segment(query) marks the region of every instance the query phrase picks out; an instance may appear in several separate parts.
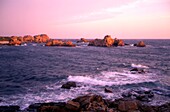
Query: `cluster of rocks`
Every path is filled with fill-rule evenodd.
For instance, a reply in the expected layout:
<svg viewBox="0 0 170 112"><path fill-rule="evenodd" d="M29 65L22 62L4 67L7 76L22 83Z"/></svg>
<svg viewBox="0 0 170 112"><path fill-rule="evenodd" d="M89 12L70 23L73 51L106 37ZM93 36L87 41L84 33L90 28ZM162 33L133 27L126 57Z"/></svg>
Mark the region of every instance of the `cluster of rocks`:
<svg viewBox="0 0 170 112"><path fill-rule="evenodd" d="M93 46L102 47L106 47L119 46L123 46L128 45L130 44L126 44L123 40L115 38L114 40L111 36L112 35L107 35L103 38L105 39L97 39L89 41L89 40L82 38L76 42L79 43L89 43L88 46ZM144 42L143 41L139 41L136 45L135 43L134 46L141 47L145 47L146 46Z"/></svg>
<svg viewBox="0 0 170 112"><path fill-rule="evenodd" d="M79 43L84 42L85 43L90 41L86 40L88 39L82 38L76 42Z"/></svg>
<svg viewBox="0 0 170 112"><path fill-rule="evenodd" d="M70 41L65 41L53 39L52 39L46 43L45 46L65 46L70 47L74 47L77 46Z"/></svg>
<svg viewBox="0 0 170 112"><path fill-rule="evenodd" d="M118 38L112 39L113 38L109 35L107 35L103 38L105 39L97 39L90 41L89 46L93 46L104 47L119 46L124 46L125 45L123 40L117 39Z"/></svg>
<svg viewBox="0 0 170 112"><path fill-rule="evenodd" d="M34 35L36 36L27 35L22 37L20 36L3 37L0 37L0 44L5 45L21 45L23 43L33 42L38 43L45 43L51 39L45 34L39 34L41 35Z"/></svg>
<svg viewBox="0 0 170 112"><path fill-rule="evenodd" d="M103 97L99 95L95 94L89 94L81 96L78 96L77 98L70 100L69 100L66 102L56 102L42 103L38 103L32 104L27 108L21 111L19 106L0 106L0 112L170 112L170 102L163 104L164 105L153 106L145 102L149 102L154 96L154 93L150 90L132 90L122 94L122 98L116 99L115 100L109 99L103 99ZM74 82L68 82L64 84L63 84L61 88L67 89L71 89L73 87L77 87L76 83ZM113 90L110 88L105 88L105 90L104 90L106 93L113 94Z"/></svg>
<svg viewBox="0 0 170 112"><path fill-rule="evenodd" d="M130 98L123 98L117 99L113 101L104 99L99 95L93 94L87 94L89 95L80 96L74 99L70 100L66 102L62 102L54 103L56 102L44 103L36 103L31 105L26 109L22 111L23 110L20 110L19 106L1 106L0 109L1 112L169 112L170 108L170 103L168 103L158 106L152 106L148 104L142 102L138 100Z"/></svg>
<svg viewBox="0 0 170 112"><path fill-rule="evenodd" d="M32 35L27 35L22 37L20 36L3 37L0 37L0 45L22 45L20 44L30 42L41 43L47 43L44 45L49 46L62 46L73 47L77 46L70 41L65 41L53 39L51 39L45 34L39 34L41 35L30 36ZM123 40L115 38L114 40L110 35L107 35L103 38L105 39L98 39L92 40L90 41L84 38L82 38L79 40L77 42L77 45L79 45L78 43L83 43L87 43L88 46L107 47L118 46L122 46L127 45L129 44L125 44ZM142 41L141 41L138 43L133 45L139 47L144 47L146 46L144 42Z"/></svg>

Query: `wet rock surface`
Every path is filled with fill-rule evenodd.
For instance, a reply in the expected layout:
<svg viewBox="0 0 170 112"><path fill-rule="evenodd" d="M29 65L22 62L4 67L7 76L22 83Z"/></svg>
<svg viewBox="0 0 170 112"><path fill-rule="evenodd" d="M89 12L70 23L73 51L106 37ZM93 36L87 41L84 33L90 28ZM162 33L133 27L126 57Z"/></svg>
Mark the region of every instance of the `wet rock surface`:
<svg viewBox="0 0 170 112"><path fill-rule="evenodd" d="M106 88L104 89L105 93L113 93L113 90L110 88Z"/></svg>
<svg viewBox="0 0 170 112"><path fill-rule="evenodd" d="M18 106L0 106L0 112L170 112L170 102L163 104L164 105L153 106L146 103L144 103L136 98L136 99L130 97L126 97L114 100L114 101L103 99L100 95L92 94L87 94L89 95L80 96L74 99L70 100L66 102L62 102L54 103L56 102L44 103L36 103L31 105L27 108L24 110L20 110L20 107ZM145 94L150 94L150 91L144 91ZM152 97L154 96L149 96ZM131 94L130 96L132 96Z"/></svg>
<svg viewBox="0 0 170 112"><path fill-rule="evenodd" d="M154 96L154 93L150 90L131 90L127 92L122 94L123 97L127 97L133 99L139 100L140 101L144 101L148 102L151 101Z"/></svg>
<svg viewBox="0 0 170 112"><path fill-rule="evenodd" d="M145 73L144 69L140 68L134 68L130 70L130 72L135 73Z"/></svg>
<svg viewBox="0 0 170 112"><path fill-rule="evenodd" d="M69 81L71 82L68 82L64 84L63 84L61 88L67 89L71 89L71 87L77 87L76 84L76 82L75 82Z"/></svg>

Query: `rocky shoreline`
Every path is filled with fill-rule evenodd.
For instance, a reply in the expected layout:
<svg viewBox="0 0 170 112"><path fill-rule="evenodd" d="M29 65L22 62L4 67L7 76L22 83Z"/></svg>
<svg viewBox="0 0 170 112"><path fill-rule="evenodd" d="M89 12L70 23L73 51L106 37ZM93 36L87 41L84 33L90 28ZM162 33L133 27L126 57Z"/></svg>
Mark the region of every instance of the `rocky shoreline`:
<svg viewBox="0 0 170 112"><path fill-rule="evenodd" d="M0 106L0 112L170 112L170 102L167 102L163 104L159 105L152 105L148 102L150 102L154 99L155 95L156 94L152 91L154 90L144 89L140 89L138 90L131 90L127 92L123 93L122 92L122 97L117 99L105 99L101 96L97 94L91 93L85 95L79 96L77 98L69 100L65 102L56 102L38 103L32 104L23 110L22 111L18 105L4 106ZM74 82L70 81L72 82L67 82L60 87L63 89L71 89L76 87L78 88L80 87L76 85L76 82ZM111 88L105 88L103 91L107 94L113 94L114 89L113 91Z"/></svg>
<svg viewBox="0 0 170 112"><path fill-rule="evenodd" d="M66 102L58 102L40 103L36 103L31 105L27 108L21 111L19 106L12 105L14 106L0 106L0 112L170 112L170 102L166 103L162 105L153 106L148 104L147 102L137 98L127 97L129 96L124 96L123 98L117 99L116 99L113 101L107 99L103 99L100 95L94 94L89 94L82 96L78 96L77 98L70 100ZM150 97L154 97L153 96L151 91L142 91L144 92L143 94L145 95L141 96L139 95L141 98L148 97L147 95L151 95Z"/></svg>

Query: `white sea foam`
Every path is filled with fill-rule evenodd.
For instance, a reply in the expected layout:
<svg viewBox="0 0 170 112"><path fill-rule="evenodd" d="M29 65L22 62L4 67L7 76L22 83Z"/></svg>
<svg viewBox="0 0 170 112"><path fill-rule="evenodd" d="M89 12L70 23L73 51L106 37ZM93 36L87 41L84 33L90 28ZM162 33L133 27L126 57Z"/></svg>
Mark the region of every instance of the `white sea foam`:
<svg viewBox="0 0 170 112"><path fill-rule="evenodd" d="M139 83L146 82L155 81L152 77L152 75L150 74L132 74L129 72L103 72L99 75L93 76L70 76L68 77L68 81L72 81L79 82L86 84L95 85L105 86L120 85L131 84L135 83Z"/></svg>
<svg viewBox="0 0 170 112"><path fill-rule="evenodd" d="M21 107L21 109L23 109L27 107L31 104L35 103L52 102L60 102L67 101L81 95L92 93L99 94L105 97L106 98L112 99L120 97L121 93L121 91L119 90L115 91L114 90L115 94L110 94L106 93L103 91L105 86L120 85L136 83L147 82L154 81L154 79L152 77L153 74L131 74L131 73L127 71L119 72L112 72L104 71L97 75L85 76L70 76L66 79L59 83L44 86L44 89L47 91L34 92L30 92L24 95L18 95L11 97L6 97L4 101L0 102L0 105L9 105L7 104L14 105L20 105ZM73 81L77 82L78 87L80 84L80 87L73 88L69 89L63 89L61 88L62 82L67 82L68 81Z"/></svg>
<svg viewBox="0 0 170 112"><path fill-rule="evenodd" d="M143 65L139 64L135 64L133 63L132 62L131 67L136 68L148 68L150 67Z"/></svg>

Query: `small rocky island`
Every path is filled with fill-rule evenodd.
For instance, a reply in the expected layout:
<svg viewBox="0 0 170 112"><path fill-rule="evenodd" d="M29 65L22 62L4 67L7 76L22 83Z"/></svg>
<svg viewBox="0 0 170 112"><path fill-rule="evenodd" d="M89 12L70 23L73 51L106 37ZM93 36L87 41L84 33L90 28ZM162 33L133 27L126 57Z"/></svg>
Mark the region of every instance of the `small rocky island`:
<svg viewBox="0 0 170 112"><path fill-rule="evenodd" d="M21 36L17 36L5 37L0 36L0 45L16 45L14 46L18 45L22 45L20 44L25 43L31 42L34 43L32 42L37 43L45 43L51 39L45 34L41 34L39 35L32 36L30 35L26 35L22 37Z"/></svg>

